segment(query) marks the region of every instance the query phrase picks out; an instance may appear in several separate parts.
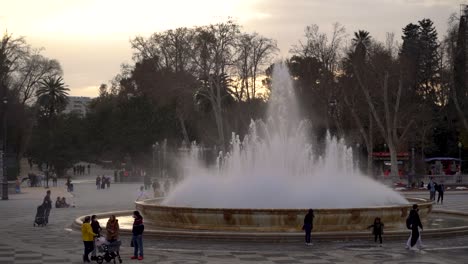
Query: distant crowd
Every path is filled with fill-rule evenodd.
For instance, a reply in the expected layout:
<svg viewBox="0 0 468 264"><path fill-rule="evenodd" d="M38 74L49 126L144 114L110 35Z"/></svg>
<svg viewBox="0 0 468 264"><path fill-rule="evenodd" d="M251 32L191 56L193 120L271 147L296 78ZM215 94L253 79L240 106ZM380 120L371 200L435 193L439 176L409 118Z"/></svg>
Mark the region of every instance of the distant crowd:
<svg viewBox="0 0 468 264"><path fill-rule="evenodd" d="M96 179L96 186L98 190L101 189L109 189L110 187L111 181L111 177L107 177L104 175L100 176L97 176Z"/></svg>
<svg viewBox="0 0 468 264"><path fill-rule="evenodd" d="M91 167L89 163L87 166L83 165L77 165L73 167L73 175L85 175L86 173L86 168L87 170L87 174L90 175L91 173Z"/></svg>

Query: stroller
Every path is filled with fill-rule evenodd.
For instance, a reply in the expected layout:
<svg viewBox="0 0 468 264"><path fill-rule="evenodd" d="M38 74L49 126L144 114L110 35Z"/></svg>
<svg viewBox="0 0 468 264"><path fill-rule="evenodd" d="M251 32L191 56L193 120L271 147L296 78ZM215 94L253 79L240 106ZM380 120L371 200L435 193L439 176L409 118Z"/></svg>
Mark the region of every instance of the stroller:
<svg viewBox="0 0 468 264"><path fill-rule="evenodd" d="M48 209L43 203L42 205L38 206L33 226L46 226L48 222L48 218L50 211L49 207Z"/></svg>
<svg viewBox="0 0 468 264"><path fill-rule="evenodd" d="M90 260L95 261L99 264L103 263L104 261L109 262L113 261L114 264L116 263L116 258L118 259L119 263L123 263L119 253L120 249L121 241L115 241L111 242L107 241L104 237L100 236L102 237L96 237L94 243L95 248L95 252L100 253L95 256L92 256Z"/></svg>

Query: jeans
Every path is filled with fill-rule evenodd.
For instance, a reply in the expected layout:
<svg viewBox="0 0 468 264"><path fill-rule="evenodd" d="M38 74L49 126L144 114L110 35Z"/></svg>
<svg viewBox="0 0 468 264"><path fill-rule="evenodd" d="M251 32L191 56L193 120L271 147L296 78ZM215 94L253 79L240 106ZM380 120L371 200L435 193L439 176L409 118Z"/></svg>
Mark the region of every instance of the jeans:
<svg viewBox="0 0 468 264"><path fill-rule="evenodd" d="M143 256L143 240L142 235L133 235L132 238L133 243L134 247L134 256L138 256L144 257ZM138 251L139 251L139 255L138 255Z"/></svg>
<svg viewBox="0 0 468 264"><path fill-rule="evenodd" d="M89 256L88 258L89 253L91 253L94 249L94 241L83 241L84 245L84 250L83 261L89 261Z"/></svg>
<svg viewBox="0 0 468 264"><path fill-rule="evenodd" d="M311 239L311 235L312 227L310 224L304 224L305 237L305 241L306 243L310 243Z"/></svg>
<svg viewBox="0 0 468 264"><path fill-rule="evenodd" d="M435 201L435 191L430 191L430 199L431 201Z"/></svg>

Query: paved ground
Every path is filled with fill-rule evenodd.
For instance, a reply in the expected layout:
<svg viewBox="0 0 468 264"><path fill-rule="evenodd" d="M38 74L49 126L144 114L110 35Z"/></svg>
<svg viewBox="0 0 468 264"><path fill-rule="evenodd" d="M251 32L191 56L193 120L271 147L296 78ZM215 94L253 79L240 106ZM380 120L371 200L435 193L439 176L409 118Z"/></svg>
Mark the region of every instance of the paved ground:
<svg viewBox="0 0 468 264"><path fill-rule="evenodd" d="M255 263L407 263L468 263L468 237L462 237L424 240L425 250L416 252L404 250L404 241L386 241L383 248L376 247L372 241L347 241L317 242L311 247L306 247L301 240L296 243L256 243L165 240L145 238L145 260L140 263ZM33 220L37 206L46 192L44 188L24 188L22 194L11 195L9 201L0 201L0 260L0 264L15 263L81 263L82 245L80 233L70 230L68 225L78 216L98 212L133 209L133 201L136 197L139 184L112 184L110 190L96 190L91 178L75 179L75 194L73 198L64 191L63 182L59 183L60 187L52 188L52 197L66 196L76 204L76 208L62 209L53 209L50 216L50 224L45 227L33 227ZM446 195L445 205L436 205L436 208L467 211L468 207L468 193L459 192ZM132 253L129 237L123 236L121 251L124 263L137 262L129 259ZM408 193L413 197L427 196L423 193Z"/></svg>

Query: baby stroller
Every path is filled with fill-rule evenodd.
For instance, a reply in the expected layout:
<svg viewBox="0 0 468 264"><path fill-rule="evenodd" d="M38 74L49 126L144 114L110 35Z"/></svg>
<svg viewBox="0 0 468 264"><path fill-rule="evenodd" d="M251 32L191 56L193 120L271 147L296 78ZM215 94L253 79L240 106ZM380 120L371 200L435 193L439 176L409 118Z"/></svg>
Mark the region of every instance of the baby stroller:
<svg viewBox="0 0 468 264"><path fill-rule="evenodd" d="M51 209L47 208L43 203L42 205L38 206L33 226L46 226L48 222L48 217L50 210Z"/></svg>
<svg viewBox="0 0 468 264"><path fill-rule="evenodd" d="M121 241L115 241L111 242L107 241L103 236L95 238L95 250L98 254L95 256L91 256L91 260L95 261L99 264L103 263L104 261L109 262L113 261L113 263L116 263L116 258L118 259L119 263L123 263L119 253L120 249Z"/></svg>

